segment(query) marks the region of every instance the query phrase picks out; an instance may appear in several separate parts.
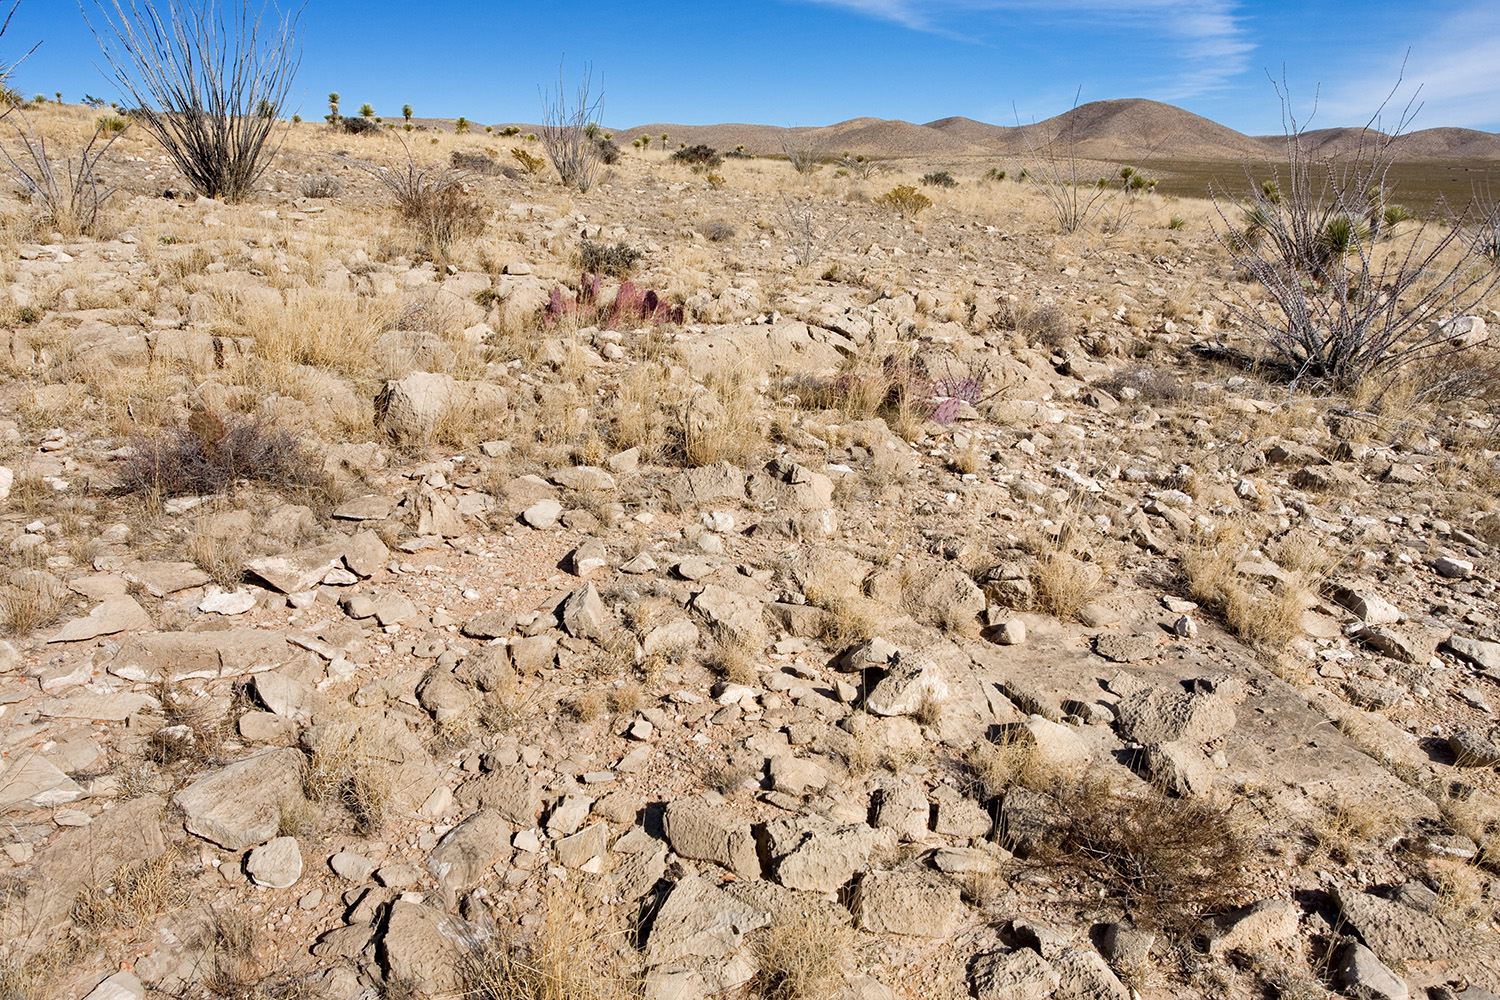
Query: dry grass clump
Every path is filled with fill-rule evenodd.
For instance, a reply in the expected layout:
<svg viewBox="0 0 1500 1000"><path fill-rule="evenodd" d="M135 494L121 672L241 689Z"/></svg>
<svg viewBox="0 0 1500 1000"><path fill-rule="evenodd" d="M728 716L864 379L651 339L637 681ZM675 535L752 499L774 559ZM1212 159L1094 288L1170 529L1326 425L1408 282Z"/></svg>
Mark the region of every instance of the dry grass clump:
<svg viewBox="0 0 1500 1000"><path fill-rule="evenodd" d="M981 740L971 747L965 758L974 791L982 801L998 798L1015 785L1039 791L1048 791L1056 777L1039 754L1034 740L1020 727L1006 727L995 739Z"/></svg>
<svg viewBox="0 0 1500 1000"><path fill-rule="evenodd" d="M766 431L761 416L761 400L748 375L741 371L715 372L706 380L704 390L694 394L677 410L675 430L680 443L681 458L688 466L701 467L724 461L739 465L751 464L765 445Z"/></svg>
<svg viewBox="0 0 1500 1000"><path fill-rule="evenodd" d="M169 851L155 858L121 866L106 879L85 889L73 907L72 918L79 926L96 932L113 926L128 927L140 926L166 910L186 904L189 900L186 881L177 869L175 857Z"/></svg>
<svg viewBox="0 0 1500 1000"><path fill-rule="evenodd" d="M65 597L43 581L39 580L21 585L7 585L0 588L0 622L8 634L22 636L55 623L61 615L65 602Z"/></svg>
<svg viewBox="0 0 1500 1000"><path fill-rule="evenodd" d="M535 939L527 941L505 936L475 945L460 970L465 1000L623 1000L632 995L629 980L617 965L612 946L626 930L612 925L611 909L589 901L589 883L584 878L565 883L552 877L548 881L543 924Z"/></svg>
<svg viewBox="0 0 1500 1000"><path fill-rule="evenodd" d="M187 558L209 575L218 586L232 590L243 582L244 564L248 556L243 540L223 533L207 530L201 520L194 528L188 539Z"/></svg>
<svg viewBox="0 0 1500 1000"><path fill-rule="evenodd" d="M1308 567L1286 569L1282 578L1269 588L1245 576L1237 567L1248 549L1244 527L1224 522L1213 531L1200 534L1179 558L1192 598L1217 610L1235 633L1250 642L1275 652L1302 633L1301 615L1311 605L1315 584L1313 568L1327 564L1321 549L1284 540L1279 550L1293 565Z"/></svg>
<svg viewBox="0 0 1500 1000"><path fill-rule="evenodd" d="M755 935L755 948L759 969L754 985L759 995L767 1000L824 1000L839 994L843 983L845 968L853 958L854 932L846 925L833 925L807 916L775 923Z"/></svg>
<svg viewBox="0 0 1500 1000"><path fill-rule="evenodd" d="M137 436L131 440L131 451L119 475L119 489L126 493L144 493L155 497L210 494L231 488L240 480L306 488L322 485L323 477L298 440L289 433L256 420L245 421L200 410L191 417L186 428L166 428L154 436Z"/></svg>
<svg viewBox="0 0 1500 1000"><path fill-rule="evenodd" d="M742 637L727 632L715 642L705 657L705 665L709 666L724 679L730 683L754 686L760 681L756 658L758 652L742 641L736 641Z"/></svg>
<svg viewBox="0 0 1500 1000"><path fill-rule="evenodd" d="M145 756L148 761L162 768L185 764L191 770L210 766L218 759L230 726L229 715L209 696L197 695L173 683L162 681L156 685L156 696L162 708L164 725L150 735L146 742Z"/></svg>
<svg viewBox="0 0 1500 1000"><path fill-rule="evenodd" d="M1060 619L1071 619L1088 603L1097 589L1102 578L1102 571L1098 565L1083 560L1067 552L1055 551L1042 554L1037 560L1032 579L1038 607Z"/></svg>
<svg viewBox="0 0 1500 1000"><path fill-rule="evenodd" d="M317 738L304 778L304 791L314 802L339 804L349 812L360 829L369 832L378 831L383 825L389 801L393 793L393 776L389 765L373 753L366 730L353 721L330 723Z"/></svg>
<svg viewBox="0 0 1500 1000"><path fill-rule="evenodd" d="M1085 894L1118 898L1135 924L1180 934L1198 926L1202 918L1238 905L1246 888L1250 847L1227 810L1196 800L1171 798L1154 790L1121 790L1096 777L1075 784L1057 787L1051 792L1059 807L1050 816L1057 824L1026 861L1027 866L1074 882Z"/></svg>

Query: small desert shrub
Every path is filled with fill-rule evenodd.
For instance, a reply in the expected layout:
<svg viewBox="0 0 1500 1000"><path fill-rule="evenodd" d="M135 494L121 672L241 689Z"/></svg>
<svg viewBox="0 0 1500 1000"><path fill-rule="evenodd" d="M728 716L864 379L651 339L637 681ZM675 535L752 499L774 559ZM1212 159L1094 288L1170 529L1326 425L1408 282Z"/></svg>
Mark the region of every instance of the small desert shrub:
<svg viewBox="0 0 1500 1000"><path fill-rule="evenodd" d="M672 162L687 166L696 173L701 173L716 170L723 164L723 158L714 148L701 144L681 148L670 155Z"/></svg>
<svg viewBox="0 0 1500 1000"><path fill-rule="evenodd" d="M1167 228L1171 230L1181 230L1186 228L1187 221L1184 217L1177 215L1172 215L1168 220Z"/></svg>
<svg viewBox="0 0 1500 1000"><path fill-rule="evenodd" d="M584 273L620 278L627 277L644 254L621 241L612 246L602 243L598 243L585 239L580 243L579 262Z"/></svg>
<svg viewBox="0 0 1500 1000"><path fill-rule="evenodd" d="M925 186L936 186L946 188L954 188L959 184L950 172L945 170L926 173L921 179L921 183Z"/></svg>
<svg viewBox="0 0 1500 1000"><path fill-rule="evenodd" d="M294 436L258 421L243 421L206 412L194 413L187 428L168 428L153 436L136 436L131 442L131 453L120 472L120 489L127 493L145 493L155 496L210 494L233 488L237 481L246 480L284 486L311 487L323 484L323 477Z"/></svg>
<svg viewBox="0 0 1500 1000"><path fill-rule="evenodd" d="M317 174L303 179L299 189L302 196L307 198L322 199L338 197L343 191L343 184L340 179L328 174Z"/></svg>
<svg viewBox="0 0 1500 1000"><path fill-rule="evenodd" d="M1030 341L1035 341L1050 346L1059 345L1072 334L1072 327L1067 315L1059 306L1052 304L1032 306L1009 304L996 317L1001 326L1014 330Z"/></svg>
<svg viewBox="0 0 1500 1000"><path fill-rule="evenodd" d="M1119 790L1096 778L1060 787L1051 794L1059 807L1050 816L1056 824L1025 863L1056 877L1072 877L1081 891L1095 898L1101 895L1118 899L1137 925L1158 927L1176 935L1197 927L1202 918L1238 905L1247 886L1246 867L1250 857L1249 846L1225 810L1195 799L1173 799L1153 790Z"/></svg>
<svg viewBox="0 0 1500 1000"><path fill-rule="evenodd" d="M844 970L853 957L854 935L852 929L842 924L829 924L811 917L801 917L793 920L776 922L756 935L754 941L759 968L756 983L759 995L767 1000L821 1000L838 994L843 983Z"/></svg>
<svg viewBox="0 0 1500 1000"><path fill-rule="evenodd" d="M932 200L909 185L900 185L875 199L875 204L894 212L903 218L911 219L932 205Z"/></svg>
<svg viewBox="0 0 1500 1000"><path fill-rule="evenodd" d="M346 161L373 176L383 184L396 200L398 215L407 226L420 247L435 258L442 258L456 239L477 235L483 231L484 219L483 207L469 195L464 184L466 174L446 168L418 165L409 149L405 166L387 169L359 160Z"/></svg>
<svg viewBox="0 0 1500 1000"><path fill-rule="evenodd" d="M537 175L546 165L546 158L534 155L519 147L513 147L511 151L512 156L526 173L533 176Z"/></svg>
<svg viewBox="0 0 1500 1000"><path fill-rule="evenodd" d="M98 172L100 162L123 130L111 131L98 128L84 146L75 153L60 157L35 130L23 113L15 112L17 118L11 123L20 151L14 155L6 148L0 146L0 156L45 225L56 228L67 236L97 233L101 225L103 205L114 195L114 188L105 185Z"/></svg>
<svg viewBox="0 0 1500 1000"><path fill-rule="evenodd" d="M698 232L711 242L723 242L733 238L737 233L736 226L722 219L711 219L700 223L697 228Z"/></svg>
<svg viewBox="0 0 1500 1000"><path fill-rule="evenodd" d="M454 150L450 156L450 164L455 170L470 174L482 176L490 176L502 174L503 167L490 156L482 152Z"/></svg>

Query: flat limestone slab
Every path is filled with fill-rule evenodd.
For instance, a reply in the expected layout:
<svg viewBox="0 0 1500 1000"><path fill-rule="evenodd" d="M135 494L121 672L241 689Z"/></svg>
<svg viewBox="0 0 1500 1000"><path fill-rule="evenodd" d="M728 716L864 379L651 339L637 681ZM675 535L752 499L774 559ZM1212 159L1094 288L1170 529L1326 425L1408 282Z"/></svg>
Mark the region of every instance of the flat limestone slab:
<svg viewBox="0 0 1500 1000"><path fill-rule="evenodd" d="M283 804L302 799L302 753L290 748L264 750L199 778L175 796L173 801L185 812L184 826L190 832L230 850L239 851L268 841L277 835Z"/></svg>
<svg viewBox="0 0 1500 1000"><path fill-rule="evenodd" d="M136 636L126 640L108 668L110 674L134 681L212 679L273 669L288 659L292 652L281 632L250 629L199 632L173 632Z"/></svg>

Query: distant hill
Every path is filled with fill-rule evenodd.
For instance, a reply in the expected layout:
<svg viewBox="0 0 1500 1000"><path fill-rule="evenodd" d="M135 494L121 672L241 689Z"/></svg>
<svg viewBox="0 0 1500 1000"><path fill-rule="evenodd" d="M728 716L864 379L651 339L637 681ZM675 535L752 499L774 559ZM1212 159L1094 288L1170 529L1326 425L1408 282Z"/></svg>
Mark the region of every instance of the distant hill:
<svg viewBox="0 0 1500 1000"><path fill-rule="evenodd" d="M793 128L750 124L689 125L654 123L616 131L617 139L634 139L642 133L670 136L669 145L701 143L725 150L743 146L747 152L761 155L782 153L786 148L810 149L832 157L848 152L873 157L1015 157L1052 148L1064 155L1123 162L1152 160L1231 161L1277 159L1285 153L1284 136L1251 137L1172 105L1142 98L1093 101L1043 121L1017 126L999 126L963 117L945 118L923 124L863 117L826 126ZM1500 160L1500 134L1459 128L1437 127L1414 132L1399 138L1397 149L1404 158L1422 160ZM1372 137L1356 127L1310 130L1303 137L1314 156L1347 154Z"/></svg>

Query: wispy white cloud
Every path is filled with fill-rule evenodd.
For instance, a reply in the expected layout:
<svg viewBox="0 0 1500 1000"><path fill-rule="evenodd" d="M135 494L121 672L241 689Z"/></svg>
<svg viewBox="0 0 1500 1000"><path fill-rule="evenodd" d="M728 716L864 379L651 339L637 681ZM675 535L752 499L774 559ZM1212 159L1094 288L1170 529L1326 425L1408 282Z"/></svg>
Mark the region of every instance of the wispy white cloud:
<svg viewBox="0 0 1500 1000"><path fill-rule="evenodd" d="M1401 76L1403 83L1382 114L1384 128L1391 128L1414 93L1421 107L1411 128L1458 126L1494 131L1500 126L1500 9L1492 0L1480 0L1433 23L1429 31L1410 42L1409 56L1405 44L1383 53L1363 53L1361 72L1324 88L1318 116L1323 125L1362 123L1368 120Z"/></svg>
<svg viewBox="0 0 1500 1000"><path fill-rule="evenodd" d="M916 30L972 40L976 37L971 18L979 14L1009 14L1043 23L1085 21L1092 25L1136 32L1144 39L1173 41L1179 54L1174 65L1166 67L1169 79L1162 85L1161 97L1180 98L1215 90L1246 68L1248 53L1254 48L1236 14L1236 0L1095 0L805 0L812 3L834 6Z"/></svg>

